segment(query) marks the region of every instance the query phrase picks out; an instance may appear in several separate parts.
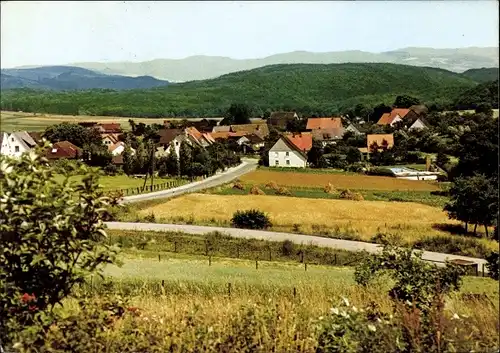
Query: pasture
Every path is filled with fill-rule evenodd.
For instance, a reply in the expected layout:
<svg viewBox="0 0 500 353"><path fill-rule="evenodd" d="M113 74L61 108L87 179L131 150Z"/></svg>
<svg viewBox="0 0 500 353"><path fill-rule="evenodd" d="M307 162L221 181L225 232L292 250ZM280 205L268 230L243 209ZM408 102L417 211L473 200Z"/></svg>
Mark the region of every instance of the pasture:
<svg viewBox="0 0 500 353"><path fill-rule="evenodd" d="M104 175L99 177L99 183L104 191L110 191L120 189L124 189L142 187L144 184L144 178L136 178L125 175L116 175L114 176ZM180 183L187 183L187 181L176 179L155 177L154 182L153 180L154 185L160 184L172 181L176 181ZM77 182L81 180L82 176L76 175L69 178L70 181ZM61 182L66 178L62 175L56 175L56 181ZM147 182L147 186L151 185L151 179L148 178Z"/></svg>
<svg viewBox="0 0 500 353"><path fill-rule="evenodd" d="M122 267L111 265L104 270L105 279L112 282L106 285L96 280L91 290L97 295L104 295L110 292L122 294L130 300L130 305L140 311L138 317L128 316L127 320L138 320L136 326L147 332L154 332L160 337L170 337L169 344L176 341L193 348L200 344L195 337L208 339L230 335L236 337L260 337L262 344L278 347L278 351L313 352L317 341L315 324L333 308L337 307L345 297L358 308L364 308L374 302L382 312L392 313L392 303L387 293L391 283L383 277L367 287L360 287L353 282L354 269L345 267L310 266L306 272L300 264L264 262L256 270L253 261L215 258L209 267L206 257L183 257L170 253L160 262L155 258L124 253L121 257ZM447 298L445 313L451 317L456 313L469 319L481 332L480 336L483 343L498 344L498 283L488 278L465 277L460 291L451 293ZM462 295L466 293L486 293L492 304L476 300L467 300ZM127 325L115 325L108 336L110 341L119 340L121 331Z"/></svg>
<svg viewBox="0 0 500 353"><path fill-rule="evenodd" d="M370 176L353 173L305 173L292 171L288 172L284 172L268 170L257 170L244 175L239 179L246 184L250 184L265 185L270 182L274 182L280 186L293 187L323 188L329 183L338 189L394 191L436 191L441 190L436 182L398 179L390 177L374 176Z"/></svg>

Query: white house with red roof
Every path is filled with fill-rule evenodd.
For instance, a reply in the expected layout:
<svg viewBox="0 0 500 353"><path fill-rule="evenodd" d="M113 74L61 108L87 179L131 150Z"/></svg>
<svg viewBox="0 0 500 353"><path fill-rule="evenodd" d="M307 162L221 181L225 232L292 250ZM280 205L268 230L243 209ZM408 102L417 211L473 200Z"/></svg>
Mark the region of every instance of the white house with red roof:
<svg viewBox="0 0 500 353"><path fill-rule="evenodd" d="M269 167L288 167L303 168L307 167L307 153L312 147L312 133L303 133L291 134L283 134L280 138L269 151Z"/></svg>

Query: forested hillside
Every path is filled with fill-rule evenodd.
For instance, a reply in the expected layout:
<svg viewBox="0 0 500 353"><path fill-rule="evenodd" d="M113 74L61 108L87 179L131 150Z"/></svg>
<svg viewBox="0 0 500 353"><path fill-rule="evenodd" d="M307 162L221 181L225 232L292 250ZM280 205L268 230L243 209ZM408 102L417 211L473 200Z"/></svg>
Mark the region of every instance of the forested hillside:
<svg viewBox="0 0 500 353"><path fill-rule="evenodd" d="M498 87L499 83L498 78L497 80L483 83L475 87L464 92L455 100L454 104L454 108L460 110L475 109L479 103L485 103L491 105L492 108L498 109L498 103L499 91Z"/></svg>
<svg viewBox="0 0 500 353"><path fill-rule="evenodd" d="M459 74L440 69L391 64L376 63L370 64L360 63L356 64L294 64L274 65L225 75L214 79L176 84L152 89L123 91L101 90L51 92L28 89L3 91L1 98L1 110L71 114L157 117L172 116L221 116L232 102L242 102L251 106L256 114L263 114L267 111L283 109L292 109L304 114L335 114L360 104L370 107L383 102L392 103L397 95L406 94L420 99L426 103L451 104L460 93L477 86L476 82Z"/></svg>
<svg viewBox="0 0 500 353"><path fill-rule="evenodd" d="M466 71L461 74L464 75L464 76L474 80L481 83L493 81L498 79L499 77L499 68L481 68L479 69L471 69Z"/></svg>

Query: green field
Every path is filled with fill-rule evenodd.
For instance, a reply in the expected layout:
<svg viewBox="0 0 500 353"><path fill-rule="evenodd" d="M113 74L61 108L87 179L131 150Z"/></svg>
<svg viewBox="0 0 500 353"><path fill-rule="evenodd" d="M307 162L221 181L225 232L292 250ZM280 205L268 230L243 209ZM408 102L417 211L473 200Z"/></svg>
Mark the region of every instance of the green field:
<svg viewBox="0 0 500 353"><path fill-rule="evenodd" d="M125 175L120 175L110 176L104 175L106 176L100 176L99 183L105 191L110 191L114 190L123 189L142 187L144 184L144 178L136 178ZM154 185L161 184L168 182L176 181L179 186L188 182L188 181L179 179L165 178L158 178L160 177L154 179ZM79 182L82 178L82 176L71 176L69 181ZM62 175L57 175L56 180L60 182L64 180L65 177ZM148 177L147 186L151 185L151 181Z"/></svg>
<svg viewBox="0 0 500 353"><path fill-rule="evenodd" d="M434 195L429 191L398 191L368 190L358 189L355 191L360 193L366 201L383 201L406 202L414 202L437 207L441 209L448 200L445 196ZM311 198L320 199L340 199L340 193L327 193L321 188L293 187L287 187L293 197ZM205 192L220 195L242 195L249 194L253 184L245 184L243 190L233 188L230 183L229 185L213 188ZM276 190L266 188L265 185L257 185L268 195L278 195Z"/></svg>

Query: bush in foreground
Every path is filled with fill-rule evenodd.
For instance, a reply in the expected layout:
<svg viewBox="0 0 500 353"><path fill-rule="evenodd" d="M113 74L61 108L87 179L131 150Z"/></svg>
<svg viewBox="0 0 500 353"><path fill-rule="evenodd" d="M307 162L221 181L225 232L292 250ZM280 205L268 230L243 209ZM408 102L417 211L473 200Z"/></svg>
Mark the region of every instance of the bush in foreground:
<svg viewBox="0 0 500 353"><path fill-rule="evenodd" d="M486 265L489 273L490 277L496 280L499 280L499 273L500 261L499 252L492 252L486 257L487 263Z"/></svg>
<svg viewBox="0 0 500 353"><path fill-rule="evenodd" d="M51 313L54 307L71 294L74 287L84 282L87 276L99 270L103 265L113 262L116 249L102 241L106 236L102 220L108 215L107 209L113 202L103 194L98 182L98 174L83 166L77 171L84 176L80 182L70 181L68 174L63 182L56 181L55 169L47 164L47 160L41 157L34 151L17 159L0 156L0 186L3 193L0 211L0 288L5 289L0 291L0 342L10 342L10 335L21 327L30 325L38 314Z"/></svg>
<svg viewBox="0 0 500 353"><path fill-rule="evenodd" d="M240 211L235 212L231 220L232 225L238 228L255 229L265 229L271 227L272 225L268 216L263 212L259 210L253 209L252 210Z"/></svg>

